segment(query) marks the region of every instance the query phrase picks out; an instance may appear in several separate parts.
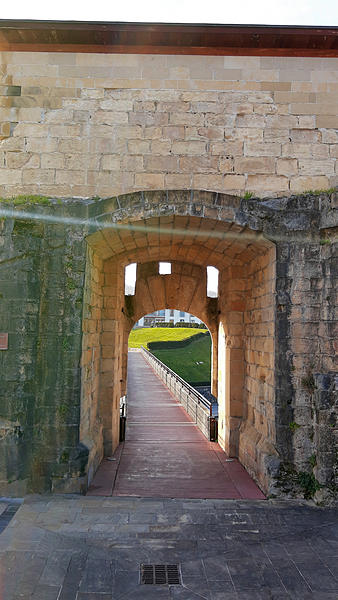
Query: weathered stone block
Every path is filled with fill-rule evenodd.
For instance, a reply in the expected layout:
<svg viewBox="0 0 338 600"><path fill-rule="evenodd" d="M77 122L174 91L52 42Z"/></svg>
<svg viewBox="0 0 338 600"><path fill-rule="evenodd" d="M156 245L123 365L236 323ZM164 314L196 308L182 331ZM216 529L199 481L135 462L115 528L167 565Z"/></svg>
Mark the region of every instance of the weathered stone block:
<svg viewBox="0 0 338 600"><path fill-rule="evenodd" d="M154 189L154 190L163 188L164 184L164 174L152 174L148 173L146 174L135 174L135 185L137 189Z"/></svg>
<svg viewBox="0 0 338 600"><path fill-rule="evenodd" d="M165 187L169 189L188 189L192 187L192 177L191 175L183 174L168 174L166 175L165 176Z"/></svg>
<svg viewBox="0 0 338 600"><path fill-rule="evenodd" d="M270 143L246 142L244 152L246 156L255 156L268 157L275 156L277 157L281 155L281 145L277 143Z"/></svg>
<svg viewBox="0 0 338 600"><path fill-rule="evenodd" d="M278 159L277 160L276 167L276 171L278 175L290 176L295 175L297 174L298 166L297 159L295 158L280 158Z"/></svg>
<svg viewBox="0 0 338 600"><path fill-rule="evenodd" d="M174 171L174 172L178 171L178 158L171 156L164 157L160 156L150 156L145 158L145 170L152 172L167 172Z"/></svg>
<svg viewBox="0 0 338 600"><path fill-rule="evenodd" d="M263 176L255 175L248 175L247 182L247 189L254 191L265 192L263 191L275 193L281 190L287 191L289 188L289 183L287 177L280 175L261 175Z"/></svg>
<svg viewBox="0 0 338 600"><path fill-rule="evenodd" d="M309 190L328 189L329 185L329 179L325 176L318 176L314 177L306 176L298 176L300 177L295 177L291 179L290 186L291 191L297 193L304 192Z"/></svg>
<svg viewBox="0 0 338 600"><path fill-rule="evenodd" d="M156 140L151 142L151 152L155 155L162 155L167 156L170 154L171 150L171 142L159 140Z"/></svg>
<svg viewBox="0 0 338 600"><path fill-rule="evenodd" d="M216 157L200 156L192 157L184 157L179 159L179 166L181 171L190 173L194 172L201 173L206 173L217 172L218 164L218 160Z"/></svg>
<svg viewBox="0 0 338 600"><path fill-rule="evenodd" d="M101 165L103 170L116 171L120 170L120 156L116 154L117 155L112 154L114 155L103 155Z"/></svg>
<svg viewBox="0 0 338 600"><path fill-rule="evenodd" d="M327 175L333 175L335 171L335 163L334 159L321 161L321 160L300 159L298 162L299 166L299 171L300 175L309 175L313 176L320 175L324 173Z"/></svg>
<svg viewBox="0 0 338 600"><path fill-rule="evenodd" d="M291 141L297 143L317 143L321 141L321 135L320 131L309 129L293 129L290 133L291 137Z"/></svg>
<svg viewBox="0 0 338 600"><path fill-rule="evenodd" d="M205 142L195 141L189 141L185 142L177 141L172 142L172 151L174 154L183 155L187 154L190 155L200 155L205 153L206 147Z"/></svg>
<svg viewBox="0 0 338 600"><path fill-rule="evenodd" d="M21 170L4 168L0 170L0 184L16 184L21 183L22 179L22 173L19 171Z"/></svg>
<svg viewBox="0 0 338 600"><path fill-rule="evenodd" d="M240 174L243 173L258 173L256 174L265 173L275 173L275 159L266 157L244 157L242 158L236 158L234 164L234 171Z"/></svg>

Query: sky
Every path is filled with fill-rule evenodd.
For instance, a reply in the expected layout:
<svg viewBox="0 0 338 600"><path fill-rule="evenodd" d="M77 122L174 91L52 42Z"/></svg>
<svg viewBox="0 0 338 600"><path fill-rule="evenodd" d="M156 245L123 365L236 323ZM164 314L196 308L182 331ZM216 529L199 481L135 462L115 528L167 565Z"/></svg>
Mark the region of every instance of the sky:
<svg viewBox="0 0 338 600"><path fill-rule="evenodd" d="M112 21L194 23L249 24L286 25L317 25L338 26L338 0L239 0L232 2L220 0L124 0L120 2L105 0L59 0L55 2L47 2L43 0L17 0L13 2L3 2L0 11L0 19L72 20L83 21Z"/></svg>

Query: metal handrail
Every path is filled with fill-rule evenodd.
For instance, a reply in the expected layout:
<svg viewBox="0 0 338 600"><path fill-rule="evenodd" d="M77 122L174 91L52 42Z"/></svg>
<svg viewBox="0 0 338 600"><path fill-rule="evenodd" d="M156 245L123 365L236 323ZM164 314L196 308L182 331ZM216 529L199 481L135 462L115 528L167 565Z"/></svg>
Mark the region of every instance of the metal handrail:
<svg viewBox="0 0 338 600"><path fill-rule="evenodd" d="M210 402L189 384L155 356L145 347L141 346L141 350L147 354L165 370L169 374L175 378L184 387L188 390L189 394L195 397L194 399L197 405L202 404L208 411L210 416L212 416L212 403Z"/></svg>

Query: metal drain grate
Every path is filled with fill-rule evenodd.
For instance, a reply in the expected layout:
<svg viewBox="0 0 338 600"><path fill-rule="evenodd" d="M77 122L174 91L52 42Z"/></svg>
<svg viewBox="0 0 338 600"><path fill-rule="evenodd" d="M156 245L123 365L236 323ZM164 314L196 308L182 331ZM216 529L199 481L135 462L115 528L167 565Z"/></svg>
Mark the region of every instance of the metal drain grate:
<svg viewBox="0 0 338 600"><path fill-rule="evenodd" d="M178 565L166 564L159 564L155 565L149 564L141 564L140 568L141 570L141 584L156 585L181 585L181 580L180 573Z"/></svg>

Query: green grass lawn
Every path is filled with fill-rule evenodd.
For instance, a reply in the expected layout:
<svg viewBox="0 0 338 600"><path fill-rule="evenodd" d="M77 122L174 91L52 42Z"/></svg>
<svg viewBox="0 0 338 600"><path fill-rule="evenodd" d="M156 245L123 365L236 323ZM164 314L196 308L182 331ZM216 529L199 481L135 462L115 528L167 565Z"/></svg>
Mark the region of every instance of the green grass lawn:
<svg viewBox="0 0 338 600"><path fill-rule="evenodd" d="M175 349L170 349L152 350L153 354L185 380L193 385L201 382L205 383L210 382L211 374L211 339L208 331L204 337L200 338L183 348ZM147 347L147 343L153 341L158 341L181 340L201 332L201 329L189 328L142 328L131 332L129 339L129 347L133 348L142 346Z"/></svg>
<svg viewBox="0 0 338 600"><path fill-rule="evenodd" d="M154 327L152 328L143 328L132 330L130 334L128 344L129 348L138 348L142 346L148 348L148 343L155 341L178 341L192 336L203 331L203 330L196 328L176 328Z"/></svg>
<svg viewBox="0 0 338 600"><path fill-rule="evenodd" d="M202 338L200 338L183 348L163 350L154 350L152 351L155 356L186 381L192 385L210 382L211 374L211 339L208 333Z"/></svg>

